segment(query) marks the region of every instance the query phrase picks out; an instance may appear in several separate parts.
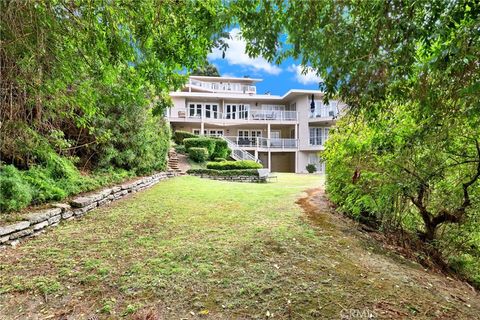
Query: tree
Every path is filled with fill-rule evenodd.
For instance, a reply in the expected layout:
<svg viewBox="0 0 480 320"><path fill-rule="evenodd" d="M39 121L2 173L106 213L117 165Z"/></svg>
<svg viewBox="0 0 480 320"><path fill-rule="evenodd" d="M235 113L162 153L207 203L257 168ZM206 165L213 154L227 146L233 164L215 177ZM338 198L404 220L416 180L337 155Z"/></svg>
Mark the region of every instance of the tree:
<svg viewBox="0 0 480 320"><path fill-rule="evenodd" d="M192 72L192 75L201 76L205 76L220 77L220 74L216 66L207 61L206 60L204 66L201 67L196 69Z"/></svg>
<svg viewBox="0 0 480 320"><path fill-rule="evenodd" d="M0 33L1 37L0 56L1 71L0 130L0 156L2 163L0 170L4 170L3 163L14 165L23 171L18 177L30 179L33 191L37 192L32 201L46 201L80 191L86 183L74 165L81 169L93 171L100 169L104 171L127 170L132 174L141 174L165 168L165 159L170 137L168 125L162 119L164 112L171 104L168 93L183 86L187 78L180 70L190 71L203 62L222 31L224 11L220 0L208 0L199 2L166 0L126 1L51 1L0 1ZM57 188L53 191L47 188L53 185Z"/></svg>

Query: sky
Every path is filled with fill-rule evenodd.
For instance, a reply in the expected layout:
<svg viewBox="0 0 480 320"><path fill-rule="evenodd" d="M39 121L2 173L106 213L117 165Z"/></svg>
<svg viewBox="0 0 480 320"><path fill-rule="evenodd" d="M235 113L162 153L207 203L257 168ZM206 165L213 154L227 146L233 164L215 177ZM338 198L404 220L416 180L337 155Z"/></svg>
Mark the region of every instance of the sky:
<svg viewBox="0 0 480 320"><path fill-rule="evenodd" d="M314 72L308 70L306 74L302 74L302 66L292 59L287 59L281 65L276 65L268 62L263 57L251 58L245 53L246 42L240 36L240 30L234 27L230 32L230 39L225 40L229 46L223 59L221 50L217 49L212 52L208 55L209 62L215 65L222 76L242 77L247 76L264 80L256 84L258 94L262 94L269 92L274 95L282 95L291 89L309 89L318 90L320 79Z"/></svg>

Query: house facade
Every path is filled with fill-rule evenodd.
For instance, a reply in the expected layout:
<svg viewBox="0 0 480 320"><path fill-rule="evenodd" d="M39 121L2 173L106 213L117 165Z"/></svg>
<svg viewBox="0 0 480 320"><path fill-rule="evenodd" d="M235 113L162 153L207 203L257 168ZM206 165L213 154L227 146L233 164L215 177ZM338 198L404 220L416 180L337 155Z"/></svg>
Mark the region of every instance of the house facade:
<svg viewBox="0 0 480 320"><path fill-rule="evenodd" d="M323 92L315 90L291 90L282 96L257 93L255 84L262 79L222 77L191 76L187 85L180 91L170 93L174 105L166 113L173 130L188 131L199 135L220 136L227 140L232 151L232 156L237 159L249 159L258 161L274 172L290 172L305 173L307 164L315 164L319 173L325 173L325 165L321 157L330 129L335 123L344 105L338 101L331 101L327 106L323 102Z"/></svg>

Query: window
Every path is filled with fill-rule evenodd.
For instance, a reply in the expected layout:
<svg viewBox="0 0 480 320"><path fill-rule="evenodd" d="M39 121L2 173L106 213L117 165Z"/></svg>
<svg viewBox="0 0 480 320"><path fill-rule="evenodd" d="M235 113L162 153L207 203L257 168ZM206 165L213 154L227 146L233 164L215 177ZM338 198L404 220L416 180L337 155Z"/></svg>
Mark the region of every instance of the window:
<svg viewBox="0 0 480 320"><path fill-rule="evenodd" d="M237 105L226 104L226 119L236 119L237 107Z"/></svg>
<svg viewBox="0 0 480 320"><path fill-rule="evenodd" d="M202 110L202 104L196 104L193 103L189 104L189 117L196 118L201 118Z"/></svg>
<svg viewBox="0 0 480 320"><path fill-rule="evenodd" d="M240 119L248 119L249 105L238 105L238 112L239 110L238 117Z"/></svg>
<svg viewBox="0 0 480 320"><path fill-rule="evenodd" d="M193 134L198 135L200 135L201 130L199 129L193 129ZM207 130L204 130L204 135L207 135Z"/></svg>
<svg viewBox="0 0 480 320"><path fill-rule="evenodd" d="M224 135L224 130L209 130L209 134L210 136L219 137Z"/></svg>
<svg viewBox="0 0 480 320"><path fill-rule="evenodd" d="M310 139L310 145L323 145L323 128L319 127L312 127L309 129Z"/></svg>
<svg viewBox="0 0 480 320"><path fill-rule="evenodd" d="M309 128L310 138L310 145L324 145L326 140L328 139L329 132L329 128L321 127L311 127Z"/></svg>
<svg viewBox="0 0 480 320"><path fill-rule="evenodd" d="M205 104L205 118L219 119L218 109L218 105L216 104Z"/></svg>
<svg viewBox="0 0 480 320"><path fill-rule="evenodd" d="M316 153L310 153L308 159L308 164L314 164L316 168L318 173L324 173L325 171L325 161Z"/></svg>

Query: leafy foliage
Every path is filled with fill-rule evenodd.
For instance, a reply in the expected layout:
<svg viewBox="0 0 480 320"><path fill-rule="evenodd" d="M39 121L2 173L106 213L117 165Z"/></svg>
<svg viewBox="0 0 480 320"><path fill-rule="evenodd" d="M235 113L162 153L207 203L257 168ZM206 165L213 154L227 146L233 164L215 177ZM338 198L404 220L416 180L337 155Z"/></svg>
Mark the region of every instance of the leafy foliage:
<svg viewBox="0 0 480 320"><path fill-rule="evenodd" d="M204 148L208 151L208 155L212 155L215 151L216 139L211 138L207 137L200 137L198 138L185 138L183 141L187 152L190 152L190 149L195 147L196 148Z"/></svg>
<svg viewBox="0 0 480 320"><path fill-rule="evenodd" d="M94 0L87 3L82 1L39 1L26 2L4 1L0 2L0 31L1 37L0 58L2 72L0 110L1 127L0 156L4 163L13 165L23 171L20 175L9 176L8 181L23 191L26 185L32 186L32 202L37 203L60 198L89 188L89 183L105 177L86 178L80 171L107 172L116 178L115 172L127 170L133 174L143 174L165 168L170 134L168 126L162 119L164 112L172 104L168 92L182 87L189 72L204 64L206 56L222 32L224 11L219 0L210 0L199 2L187 2L147 0L133 4L126 2L107 2ZM28 204L30 196L23 197L4 207L14 211Z"/></svg>
<svg viewBox="0 0 480 320"><path fill-rule="evenodd" d="M307 164L306 169L308 173L313 173L317 171L317 169L315 165L313 164Z"/></svg>
<svg viewBox="0 0 480 320"><path fill-rule="evenodd" d="M480 7L479 1L417 1L414 5L399 1L334 1L330 0L308 1L262 1L253 3L246 0L238 0L230 3L231 9L237 17L250 54L254 56L261 54L269 60L279 62L290 56L301 59L303 65L314 70L323 80L321 87L326 93L326 100L335 97L349 104L349 116L340 122L334 134L330 136L326 153L328 174L327 186L331 199L348 213L360 219L367 218L380 228L397 230L402 229L415 233L430 246L440 250L447 260L469 262L454 249L472 254L466 245L456 247L460 243L473 243L478 249L478 217L480 213L480 130L480 63L480 35L478 31ZM478 266L475 272L470 267L468 274L480 273Z"/></svg>
<svg viewBox="0 0 480 320"><path fill-rule="evenodd" d="M190 147L188 150L188 154L190 159L198 163L202 163L205 162L208 158L209 154L207 149L202 147Z"/></svg>
<svg viewBox="0 0 480 320"><path fill-rule="evenodd" d="M227 170L248 169L260 169L264 167L261 164L251 160L242 160L238 161L232 161L212 162L208 162L207 164L207 168L209 169L222 170Z"/></svg>
<svg viewBox="0 0 480 320"><path fill-rule="evenodd" d="M198 138L199 136L187 131L176 130L174 133L174 139L175 143L180 145L183 144L183 140L186 138Z"/></svg>
<svg viewBox="0 0 480 320"><path fill-rule="evenodd" d="M228 157L231 151L228 147L228 143L225 140L217 138L218 139L214 139L215 143L215 147L213 152L210 156L210 159L214 160L216 158L222 158L224 159Z"/></svg>
<svg viewBox="0 0 480 320"><path fill-rule="evenodd" d="M221 169L221 170L212 169L206 168L208 169L191 169L187 170L188 175L189 174L197 174L201 175L201 174L213 176L222 176L226 177L231 176L257 176L259 175L257 170L255 169L231 169L225 170Z"/></svg>
<svg viewBox="0 0 480 320"><path fill-rule="evenodd" d="M201 76L205 76L220 77L220 74L216 66L212 64L207 60L204 65L196 69L192 72L192 75Z"/></svg>

